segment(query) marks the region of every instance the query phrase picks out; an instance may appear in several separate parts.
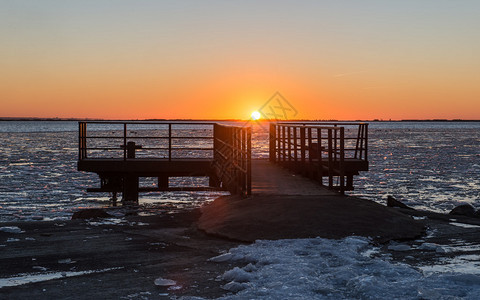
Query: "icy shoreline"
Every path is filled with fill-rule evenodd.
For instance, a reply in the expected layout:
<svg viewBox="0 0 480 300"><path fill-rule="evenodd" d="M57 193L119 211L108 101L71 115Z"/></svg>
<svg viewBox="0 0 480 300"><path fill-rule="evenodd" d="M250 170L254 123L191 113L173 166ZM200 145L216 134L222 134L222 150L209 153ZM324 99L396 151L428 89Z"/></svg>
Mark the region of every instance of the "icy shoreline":
<svg viewBox="0 0 480 300"><path fill-rule="evenodd" d="M219 299L279 299L283 298L296 299L459 299L477 299L480 295L480 275L452 272L427 272L403 263L394 262L387 256L377 256L379 249L371 244L369 239L361 237L349 237L339 240L323 239L319 238L269 241L261 240L251 245L234 248L224 255L212 258L212 261L233 261L244 263L245 267L228 270L221 278L229 282L222 286L225 290L238 293L226 296Z"/></svg>

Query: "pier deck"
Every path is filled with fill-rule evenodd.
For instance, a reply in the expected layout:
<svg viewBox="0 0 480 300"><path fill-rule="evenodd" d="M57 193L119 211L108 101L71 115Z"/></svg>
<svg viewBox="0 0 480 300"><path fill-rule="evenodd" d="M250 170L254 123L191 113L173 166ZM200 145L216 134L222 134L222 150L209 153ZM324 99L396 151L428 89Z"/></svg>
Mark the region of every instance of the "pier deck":
<svg viewBox="0 0 480 300"><path fill-rule="evenodd" d="M267 160L257 159L252 160L252 195L302 195L306 196L321 195L335 195L338 193L325 187L320 185L316 182L300 175L294 174L286 169Z"/></svg>

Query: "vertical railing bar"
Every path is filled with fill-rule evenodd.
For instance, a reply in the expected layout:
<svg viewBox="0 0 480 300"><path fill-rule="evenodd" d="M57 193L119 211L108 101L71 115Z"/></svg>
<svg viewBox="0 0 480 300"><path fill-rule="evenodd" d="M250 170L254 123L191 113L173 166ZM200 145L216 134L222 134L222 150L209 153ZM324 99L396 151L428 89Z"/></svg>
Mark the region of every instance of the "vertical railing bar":
<svg viewBox="0 0 480 300"><path fill-rule="evenodd" d="M82 122L79 122L79 133L78 131L79 137L79 144L78 148L79 154L78 152L79 158L79 160L81 160L83 159L82 155L83 157L82 140L82 124L83 126Z"/></svg>
<svg viewBox="0 0 480 300"><path fill-rule="evenodd" d="M317 170L318 174L317 173L318 180L322 186L323 184L323 169L322 150L322 130L321 128L317 128L317 152L318 168Z"/></svg>
<svg viewBox="0 0 480 300"><path fill-rule="evenodd" d="M368 124L364 124L365 128L364 130L365 142L365 147L364 145L365 151L364 156L364 160L367 160L368 158Z"/></svg>
<svg viewBox="0 0 480 300"><path fill-rule="evenodd" d="M313 128L309 127L307 132L308 134L308 146L310 150L312 146L312 129ZM312 161L312 156L309 152L309 162L311 165Z"/></svg>
<svg viewBox="0 0 480 300"><path fill-rule="evenodd" d="M276 127L274 123L272 121L269 125L269 160L274 163L276 162L276 148L275 150L276 142Z"/></svg>
<svg viewBox="0 0 480 300"><path fill-rule="evenodd" d="M362 124L359 124L358 130L357 133L356 148L355 146L354 158L356 159L359 157L361 158L361 149L362 145L361 140L363 138L362 133L363 128ZM359 152L359 156L357 154L357 152ZM360 149L359 147L360 145Z"/></svg>
<svg viewBox="0 0 480 300"><path fill-rule="evenodd" d="M286 151L285 144L285 125L282 125L282 163L285 163L285 155L286 157L285 152Z"/></svg>
<svg viewBox="0 0 480 300"><path fill-rule="evenodd" d="M287 137L288 153L288 162L290 163L292 159L291 146L292 148L291 137L291 126L288 126L287 129L287 135L288 139Z"/></svg>
<svg viewBox="0 0 480 300"><path fill-rule="evenodd" d="M341 194L345 194L345 178L344 161L345 157L344 146L344 140L345 142L344 135L344 127L340 127L340 157L339 168L340 186L340 190Z"/></svg>
<svg viewBox="0 0 480 300"><path fill-rule="evenodd" d="M251 195L252 185L252 179L251 160L251 139L252 135L251 131L251 127L248 127L247 130L247 195Z"/></svg>
<svg viewBox="0 0 480 300"><path fill-rule="evenodd" d="M123 156L124 160L125 161L126 161L127 155L127 123L123 123L124 127L123 143L124 157Z"/></svg>
<svg viewBox="0 0 480 300"><path fill-rule="evenodd" d="M298 159L298 155L297 150L298 152L297 145L298 145L297 140L297 129L298 129L295 125L293 128L292 126L293 132L293 141L294 157L295 164L296 164Z"/></svg>
<svg viewBox="0 0 480 300"><path fill-rule="evenodd" d="M305 175L306 169L305 171L306 156L305 158L306 151L305 146L306 142L305 138L305 126L301 126L303 127L300 127L300 146L301 164L301 170L303 175Z"/></svg>
<svg viewBox="0 0 480 300"><path fill-rule="evenodd" d="M172 125L170 122L168 125L168 160L171 161L172 159Z"/></svg>
<svg viewBox="0 0 480 300"><path fill-rule="evenodd" d="M332 189L333 187L333 171L332 146L332 129L328 129L328 174L329 188Z"/></svg>

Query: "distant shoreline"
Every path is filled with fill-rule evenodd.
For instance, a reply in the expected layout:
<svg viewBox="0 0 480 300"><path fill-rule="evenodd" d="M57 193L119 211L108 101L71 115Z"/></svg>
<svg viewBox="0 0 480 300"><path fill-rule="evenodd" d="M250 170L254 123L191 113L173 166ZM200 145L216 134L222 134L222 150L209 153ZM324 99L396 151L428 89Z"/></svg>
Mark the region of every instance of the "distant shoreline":
<svg viewBox="0 0 480 300"><path fill-rule="evenodd" d="M27 117L23 118L11 117L0 117L0 121L123 121L127 122L144 121L193 121L198 122L205 121L203 122L222 121L250 121L243 119L117 119L83 118L43 118ZM298 122L390 122L394 123L401 122L480 122L480 120L460 119L413 119L391 120L374 119L372 120L323 120L301 119L293 119L285 121Z"/></svg>

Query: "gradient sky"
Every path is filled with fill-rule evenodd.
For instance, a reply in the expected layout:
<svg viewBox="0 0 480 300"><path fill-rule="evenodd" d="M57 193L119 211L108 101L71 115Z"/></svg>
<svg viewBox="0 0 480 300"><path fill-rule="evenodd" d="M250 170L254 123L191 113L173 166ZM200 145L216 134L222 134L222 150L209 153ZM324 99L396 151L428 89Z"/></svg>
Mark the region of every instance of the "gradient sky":
<svg viewBox="0 0 480 300"><path fill-rule="evenodd" d="M297 118L320 119L374 119L447 118L480 119L480 1L420 1L249 1L130 1L112 0L76 1L0 0L0 117L77 117L100 118L200 118L204 119L247 118L278 90L298 111Z"/></svg>

